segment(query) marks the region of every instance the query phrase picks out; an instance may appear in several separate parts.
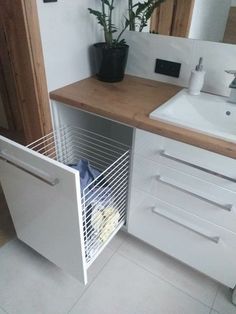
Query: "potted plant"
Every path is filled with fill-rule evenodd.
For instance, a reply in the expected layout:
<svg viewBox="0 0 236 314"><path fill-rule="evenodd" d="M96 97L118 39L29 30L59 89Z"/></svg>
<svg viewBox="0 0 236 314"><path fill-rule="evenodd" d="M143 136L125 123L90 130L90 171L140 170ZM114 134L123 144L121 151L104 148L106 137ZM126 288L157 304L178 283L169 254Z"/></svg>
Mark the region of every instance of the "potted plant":
<svg viewBox="0 0 236 314"><path fill-rule="evenodd" d="M114 4L115 0L101 0L101 11L96 10L89 8L89 12L96 17L98 22L103 28L105 42L100 43L96 43L94 46L96 50L98 60L100 65L97 75L100 80L108 82L117 82L123 80L124 76L125 69L127 61L129 47L126 43L121 37L126 28L127 29L129 24L128 19L125 20L125 24L123 28L115 39L114 36L118 31L117 27L113 23L113 18Z"/></svg>
<svg viewBox="0 0 236 314"><path fill-rule="evenodd" d="M166 0L147 0L133 4L133 0L127 0L128 16L125 20L122 28L117 35L118 29L113 22L113 12L115 8L114 4L116 0L101 0L101 11L88 8L90 14L95 16L98 22L103 28L105 42L94 44L99 66L99 70L97 75L100 80L108 82L117 82L123 80L128 54L129 47L126 43L122 36L125 30L129 27L130 30L136 30L137 26L140 32L143 30L151 16L155 8L159 6L159 5ZM117 37L114 37L116 33Z"/></svg>
<svg viewBox="0 0 236 314"><path fill-rule="evenodd" d="M148 21L149 21L152 15L154 10L164 2L166 0L146 0L142 2L137 2L132 0L128 0L128 16L129 14L128 20L129 30L142 32L144 28L148 25Z"/></svg>

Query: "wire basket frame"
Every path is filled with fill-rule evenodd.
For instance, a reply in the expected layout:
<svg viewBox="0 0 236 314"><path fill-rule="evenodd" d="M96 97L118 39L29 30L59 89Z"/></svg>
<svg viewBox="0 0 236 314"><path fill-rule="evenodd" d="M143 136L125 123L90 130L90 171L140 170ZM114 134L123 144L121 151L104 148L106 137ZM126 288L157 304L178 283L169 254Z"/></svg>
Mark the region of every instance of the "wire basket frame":
<svg viewBox="0 0 236 314"><path fill-rule="evenodd" d="M130 151L128 146L114 140L90 131L78 127L70 126L64 126L60 128L27 146L29 148L66 165L71 165L76 164L82 159L88 161L90 166L99 171L100 173L96 178L81 191L81 195L83 224L83 233L84 237L86 262L89 267L101 251L105 245L125 222L126 217L127 197L129 175Z"/></svg>

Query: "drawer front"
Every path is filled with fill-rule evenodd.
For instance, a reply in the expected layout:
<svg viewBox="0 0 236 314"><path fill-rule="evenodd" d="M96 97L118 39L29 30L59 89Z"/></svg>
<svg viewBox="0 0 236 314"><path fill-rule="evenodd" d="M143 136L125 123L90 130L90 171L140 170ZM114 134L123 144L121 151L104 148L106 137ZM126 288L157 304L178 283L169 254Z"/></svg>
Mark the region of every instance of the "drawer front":
<svg viewBox="0 0 236 314"><path fill-rule="evenodd" d="M149 159L157 162L160 161L168 165L171 165L177 169L181 170L190 174L193 174L207 180L209 180L213 183L218 184L223 184L225 188L231 189L236 191L236 160L186 144L166 138L141 130L136 130L135 143L135 153Z"/></svg>
<svg viewBox="0 0 236 314"><path fill-rule="evenodd" d="M236 256L236 234L230 232L225 229L209 223L199 218L155 198L144 192L137 190L133 190L132 194L130 207L131 211L128 228L130 233L183 262L228 286L234 288L236 281L236 270L235 266Z"/></svg>
<svg viewBox="0 0 236 314"><path fill-rule="evenodd" d="M138 155L134 155L132 185L135 188L143 191L162 200L166 201L191 213L234 232L236 232L236 193L230 190L225 189L219 186L206 181L192 175L186 174L171 167L151 161Z"/></svg>

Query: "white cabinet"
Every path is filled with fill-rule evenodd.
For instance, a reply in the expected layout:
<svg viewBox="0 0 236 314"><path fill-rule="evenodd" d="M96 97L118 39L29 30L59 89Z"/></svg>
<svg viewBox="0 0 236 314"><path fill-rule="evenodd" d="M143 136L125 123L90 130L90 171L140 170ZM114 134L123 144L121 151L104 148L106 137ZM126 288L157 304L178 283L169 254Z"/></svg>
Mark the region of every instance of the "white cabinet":
<svg viewBox="0 0 236 314"><path fill-rule="evenodd" d="M19 238L51 261L83 282L87 283L87 271L89 267L121 227L126 223L128 196L129 191L129 205L127 225L128 232L226 285L233 288L236 282L236 160L137 129L133 140L133 129L129 127L54 101L52 109L54 132L25 147L0 136L0 179ZM80 160L87 160L93 168L100 174L86 186L82 185L83 172L70 167ZM130 149L134 141L132 164L130 170ZM129 186L129 175L131 171L131 183Z"/></svg>
<svg viewBox="0 0 236 314"><path fill-rule="evenodd" d="M133 166L131 185L131 199L129 213L128 231L134 235L172 256L232 288L236 285L236 160L226 157L195 147L140 130L136 130L134 145Z"/></svg>
<svg viewBox="0 0 236 314"><path fill-rule="evenodd" d="M26 147L0 136L0 179L12 217L18 237L27 244L54 263L86 284L87 280L87 269L126 221L128 181L129 180L130 140L132 136L132 129L60 104L54 103L53 107L54 127L54 132ZM90 165L97 174L86 186L82 184L83 168L78 171L70 166L77 165L79 160L89 161ZM125 140L122 140L122 133L126 134Z"/></svg>

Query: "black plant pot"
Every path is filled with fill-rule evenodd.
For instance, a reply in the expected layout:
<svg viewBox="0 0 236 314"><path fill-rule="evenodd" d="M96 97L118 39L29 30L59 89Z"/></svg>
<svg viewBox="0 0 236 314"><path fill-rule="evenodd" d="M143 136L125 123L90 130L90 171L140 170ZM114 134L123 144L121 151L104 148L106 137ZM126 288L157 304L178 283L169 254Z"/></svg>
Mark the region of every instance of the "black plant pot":
<svg viewBox="0 0 236 314"><path fill-rule="evenodd" d="M127 61L129 47L128 45L124 45L120 47L109 47L104 43L96 43L94 45L96 53L98 69L99 69L97 75L98 79L102 81L109 82L115 82L122 81L124 77L125 70Z"/></svg>

